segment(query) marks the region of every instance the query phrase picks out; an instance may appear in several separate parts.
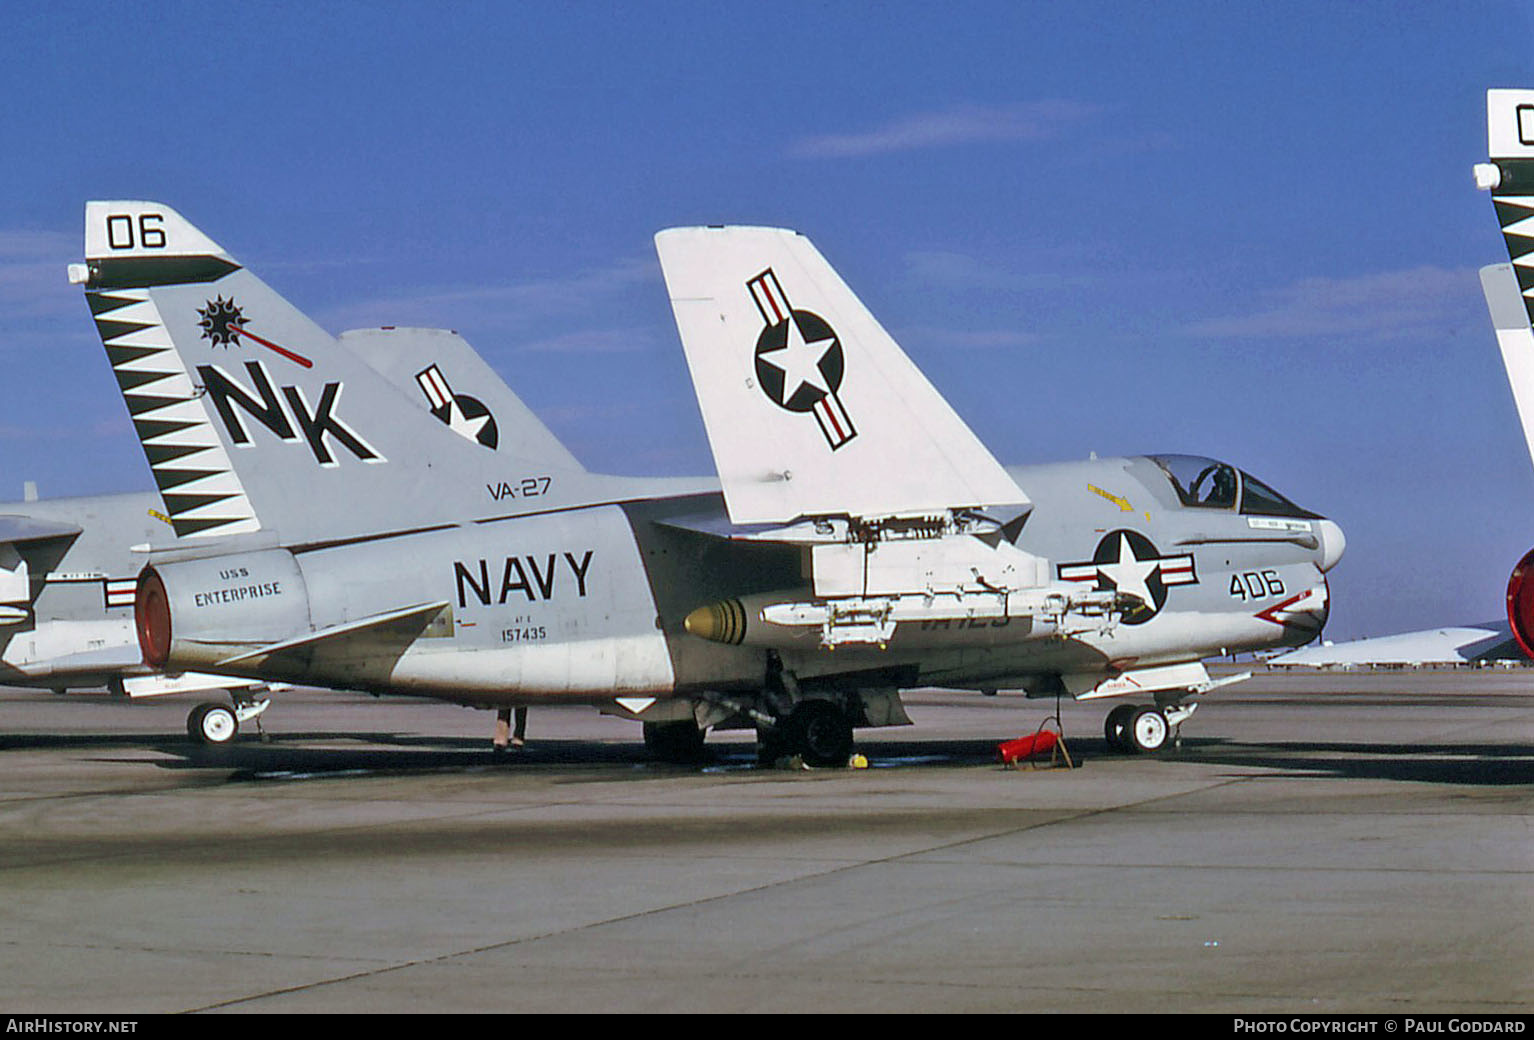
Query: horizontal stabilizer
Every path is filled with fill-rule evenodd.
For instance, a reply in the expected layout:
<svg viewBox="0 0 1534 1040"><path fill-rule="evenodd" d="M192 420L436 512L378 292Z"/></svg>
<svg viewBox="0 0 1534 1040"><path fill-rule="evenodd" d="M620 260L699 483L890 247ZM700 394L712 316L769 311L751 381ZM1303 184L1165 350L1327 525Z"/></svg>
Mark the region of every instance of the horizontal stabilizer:
<svg viewBox="0 0 1534 1040"><path fill-rule="evenodd" d="M108 676L142 666L142 655L137 645L125 642L116 645L53 656L24 669L29 678L45 678L53 675L74 677L78 680L80 676L97 673L104 679Z"/></svg>
<svg viewBox="0 0 1534 1040"><path fill-rule="evenodd" d="M15 515L0 515L0 543L8 543L13 545L77 537L84 529L75 524Z"/></svg>
<svg viewBox="0 0 1534 1040"><path fill-rule="evenodd" d="M445 600L390 611L331 627L224 659L218 662L219 667L238 667L293 651L324 646L329 649L339 649L352 642L365 642L368 647L376 645L379 632L392 626L424 628L433 618L449 606Z"/></svg>
<svg viewBox="0 0 1534 1040"><path fill-rule="evenodd" d="M656 236L656 246L732 523L782 523L809 516L847 516L865 519L942 513L955 508L1027 503L1024 493L805 237L789 230L741 227L667 229Z"/></svg>

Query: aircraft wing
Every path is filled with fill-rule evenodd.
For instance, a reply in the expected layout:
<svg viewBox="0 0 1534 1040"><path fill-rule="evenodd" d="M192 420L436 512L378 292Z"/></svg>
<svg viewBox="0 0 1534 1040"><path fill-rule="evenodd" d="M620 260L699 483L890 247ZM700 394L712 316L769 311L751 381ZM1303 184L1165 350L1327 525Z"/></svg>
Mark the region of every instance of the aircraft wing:
<svg viewBox="0 0 1534 1040"><path fill-rule="evenodd" d="M320 649L324 652L368 656L394 645L401 653L421 631L449 606L445 600L380 613L231 656L218 662L220 667L237 667L259 661L268 661L281 655Z"/></svg>
<svg viewBox="0 0 1534 1040"><path fill-rule="evenodd" d="M742 226L669 229L656 235L656 246L732 523L782 523L809 516L884 517L939 514L956 508L1027 504L1028 498L804 235L788 230Z"/></svg>
<svg viewBox="0 0 1534 1040"><path fill-rule="evenodd" d="M1523 660L1506 620L1478 625L1446 627L1336 643L1326 643L1307 647L1273 658L1269 663L1276 667L1417 666L1437 664L1458 664L1486 660Z"/></svg>
<svg viewBox="0 0 1534 1040"><path fill-rule="evenodd" d="M16 515L0 515L0 543L13 545L74 537L82 533L83 528L75 524Z"/></svg>
<svg viewBox="0 0 1534 1040"><path fill-rule="evenodd" d="M45 545L76 538L83 531L78 525L17 515L0 515L0 626L14 625L25 620L29 615L27 607L35 593L31 567L39 562L35 558L30 561L21 549L42 546L42 552L49 552ZM45 564L39 570L45 573L49 567Z"/></svg>

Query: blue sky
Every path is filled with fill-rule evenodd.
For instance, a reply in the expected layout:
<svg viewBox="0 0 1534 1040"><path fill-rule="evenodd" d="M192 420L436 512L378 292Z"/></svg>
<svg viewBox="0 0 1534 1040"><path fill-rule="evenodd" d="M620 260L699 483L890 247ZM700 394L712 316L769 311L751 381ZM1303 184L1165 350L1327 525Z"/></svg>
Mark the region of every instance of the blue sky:
<svg viewBox="0 0 1534 1040"><path fill-rule="evenodd" d="M0 68L0 358L7 376L0 420L0 499L37 480L45 496L148 489L152 483L83 303L63 272L80 254L85 199L150 198L171 204L331 331L377 324L442 325L460 330L591 468L628 473L708 473L712 466L650 241L661 227L702 223L774 223L807 232L995 453L1008 464L1156 450L1219 455L1345 527L1349 556L1333 575L1333 639L1498 616L1509 567L1534 541L1534 483L1474 271L1505 258L1488 197L1472 189L1469 166L1485 158L1485 88L1534 85L1534 25L1527 5L998 3L270 4L30 4L7 11L7 60Z"/></svg>

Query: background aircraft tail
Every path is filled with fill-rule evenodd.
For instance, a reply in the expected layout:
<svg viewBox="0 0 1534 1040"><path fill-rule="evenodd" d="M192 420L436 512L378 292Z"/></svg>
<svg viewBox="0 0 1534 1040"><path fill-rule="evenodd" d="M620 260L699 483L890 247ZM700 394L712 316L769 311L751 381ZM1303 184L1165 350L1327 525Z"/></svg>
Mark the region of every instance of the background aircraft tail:
<svg viewBox="0 0 1534 1040"><path fill-rule="evenodd" d="M426 363L416 384L427 408L406 397L401 388L339 343L168 206L142 201L88 202L86 210L86 264L71 267L71 277L84 285L89 305L176 533L182 537L217 537L265 531L291 543L418 525L497 507L502 514L545 507L578 490L582 469L526 409L501 418L492 438L484 415L462 399L473 396Z"/></svg>
<svg viewBox="0 0 1534 1040"><path fill-rule="evenodd" d="M346 331L337 338L340 346L353 353L462 438L494 451L504 446L522 456L538 459L544 468L568 474L585 472L582 465L541 421L457 332L430 328L381 327Z"/></svg>
<svg viewBox="0 0 1534 1040"><path fill-rule="evenodd" d="M1487 93L1487 126L1489 163L1476 165L1474 172L1477 187L1490 191L1511 263L1487 266L1479 273L1530 454L1534 460L1534 329L1530 329L1534 314L1534 89L1494 89Z"/></svg>
<svg viewBox="0 0 1534 1040"><path fill-rule="evenodd" d="M732 522L737 524L786 522L802 516L845 515L862 518L937 513L956 507L1026 504L1027 499L1006 472L805 237L789 230L742 227L702 227L666 230L656 236L656 245Z"/></svg>
<svg viewBox="0 0 1534 1040"><path fill-rule="evenodd" d="M1476 165L1474 171L1477 187L1490 191L1517 282L1529 316L1534 317L1534 228L1534 90L1496 89L1487 92L1488 153L1492 162Z"/></svg>

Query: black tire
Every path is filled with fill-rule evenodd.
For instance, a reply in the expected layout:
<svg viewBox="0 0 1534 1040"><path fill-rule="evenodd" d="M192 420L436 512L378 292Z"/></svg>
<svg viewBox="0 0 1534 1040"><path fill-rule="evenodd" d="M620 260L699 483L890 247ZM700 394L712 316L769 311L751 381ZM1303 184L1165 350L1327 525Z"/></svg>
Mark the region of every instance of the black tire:
<svg viewBox="0 0 1534 1040"><path fill-rule="evenodd" d="M189 715L187 721L187 732L194 742L208 746L221 746L232 742L238 731L238 720L233 710L223 705L215 703L205 703L194 709Z"/></svg>
<svg viewBox="0 0 1534 1040"><path fill-rule="evenodd" d="M854 746L853 728L850 718L833 702L822 700L806 700L797 705L786 721L791 752L801 755L805 764L814 767L835 767L847 765Z"/></svg>
<svg viewBox="0 0 1534 1040"><path fill-rule="evenodd" d="M1140 707L1130 716L1125 729L1125 739L1128 749L1134 754L1155 754L1167 747L1171 741L1171 726L1163 713L1155 707Z"/></svg>
<svg viewBox="0 0 1534 1040"><path fill-rule="evenodd" d="M705 734L691 719L672 722L643 723L643 731L646 748L655 759L665 762L679 764L696 763L703 757Z"/></svg>
<svg viewBox="0 0 1534 1040"><path fill-rule="evenodd" d="M1110 750L1125 755L1131 751L1126 733L1130 718L1138 708L1135 704L1119 704L1105 718L1104 735Z"/></svg>

